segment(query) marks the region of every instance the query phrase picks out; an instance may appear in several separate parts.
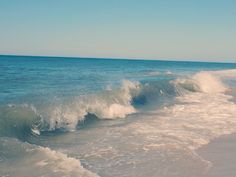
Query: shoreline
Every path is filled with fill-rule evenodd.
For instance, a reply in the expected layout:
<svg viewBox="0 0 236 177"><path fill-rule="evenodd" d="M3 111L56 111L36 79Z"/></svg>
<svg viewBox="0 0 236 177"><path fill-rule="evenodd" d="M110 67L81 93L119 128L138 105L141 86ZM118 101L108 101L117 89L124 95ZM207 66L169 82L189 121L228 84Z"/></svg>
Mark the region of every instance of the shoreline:
<svg viewBox="0 0 236 177"><path fill-rule="evenodd" d="M206 175L208 177L235 177L236 175L236 133L235 133L228 135L224 135L211 141L208 145L202 147L196 151L200 156L206 160L211 162L212 166L209 170Z"/></svg>
<svg viewBox="0 0 236 177"><path fill-rule="evenodd" d="M236 133L232 133L232 134L223 135L210 141L209 143L203 146L196 150L196 153L200 156L205 160L210 162L211 166L206 174L206 177L236 177ZM232 88L225 93L233 97L229 100L236 104L236 88Z"/></svg>

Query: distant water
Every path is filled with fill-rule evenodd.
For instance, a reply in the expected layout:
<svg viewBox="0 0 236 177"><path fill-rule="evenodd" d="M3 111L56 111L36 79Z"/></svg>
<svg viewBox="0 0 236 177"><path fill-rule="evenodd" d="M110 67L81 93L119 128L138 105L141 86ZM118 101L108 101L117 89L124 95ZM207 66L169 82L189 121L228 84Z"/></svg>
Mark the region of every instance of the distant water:
<svg viewBox="0 0 236 177"><path fill-rule="evenodd" d="M195 150L221 135L236 133L236 105L234 95L236 87L236 64L224 63L190 62L160 61L98 59L47 57L0 56L0 176L15 176L19 177L32 176L46 176L55 177L59 176L144 177L203 177L212 164L198 155Z"/></svg>

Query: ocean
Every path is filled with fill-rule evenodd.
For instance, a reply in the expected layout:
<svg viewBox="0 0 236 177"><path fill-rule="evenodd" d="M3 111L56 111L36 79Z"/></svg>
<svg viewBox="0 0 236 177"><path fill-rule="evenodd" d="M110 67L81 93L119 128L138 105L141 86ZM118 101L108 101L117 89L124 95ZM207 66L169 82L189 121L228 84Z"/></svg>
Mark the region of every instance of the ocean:
<svg viewBox="0 0 236 177"><path fill-rule="evenodd" d="M196 150L223 135L236 133L236 63L185 62L181 61L159 61L81 58L18 56L0 56L0 176L8 177L56 177L60 176L87 177L204 177L213 164L199 155Z"/></svg>

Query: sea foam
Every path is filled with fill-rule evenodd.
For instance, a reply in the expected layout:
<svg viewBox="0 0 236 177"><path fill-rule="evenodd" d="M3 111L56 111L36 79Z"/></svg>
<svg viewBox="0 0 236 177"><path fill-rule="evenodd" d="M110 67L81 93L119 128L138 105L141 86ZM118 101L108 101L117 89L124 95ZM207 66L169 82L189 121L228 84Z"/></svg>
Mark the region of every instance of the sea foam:
<svg viewBox="0 0 236 177"><path fill-rule="evenodd" d="M191 77L187 78L179 78L172 82L173 83L177 86L179 86L185 89L190 91L201 92L212 94L223 92L227 91L228 88L227 87L222 81L223 78L232 77L232 74L235 74L236 76L236 72L232 70L231 71L229 76L228 74L228 70L224 71L215 71L217 72L211 71L202 71L197 73Z"/></svg>
<svg viewBox="0 0 236 177"><path fill-rule="evenodd" d="M93 115L99 119L110 119L125 118L127 115L135 113L139 111L135 106L135 102L139 103L152 102L157 102L161 99L178 96L185 96L187 92L196 92L216 95L219 93L223 93L229 89L222 81L222 79L233 76L236 72L235 70L227 70L223 71L203 71L197 73L191 77L185 78L177 78L176 80L168 81L164 81L142 83L126 80L122 81L121 87L116 89L112 88L107 89L102 92L93 94L75 97L74 98L64 102L56 102L40 111L34 105L24 104L19 106L15 105L10 105L6 108L0 110L4 113L4 118L0 120L3 121L1 130L0 134L17 136L21 135L20 131L24 132L29 131L33 134L39 135L41 131L50 131L58 129L68 130L71 131L76 130L78 123L85 120L87 115ZM16 124L16 120L21 123Z"/></svg>
<svg viewBox="0 0 236 177"><path fill-rule="evenodd" d="M169 144L180 145L194 150L208 143L213 139L225 134L230 134L236 132L236 104L230 100L233 98L225 92L230 88L223 83L223 79L230 77L236 78L236 72L230 71L231 75L228 75L229 71L225 70L226 71L217 71L201 72L197 73L191 77L184 79L178 79L171 82L178 90L181 90L181 94L176 97L176 104L152 112L152 116L157 116L157 118L147 119L152 121L141 122L139 125L138 123L132 128L140 137L141 135L150 140L155 136L157 142L162 142L167 141ZM235 74L233 77L232 73Z"/></svg>
<svg viewBox="0 0 236 177"><path fill-rule="evenodd" d="M67 155L61 152L53 150L49 148L32 145L28 143L21 142L16 139L12 138L0 138L0 149L5 153L1 154L0 159L1 164L0 167L0 171L1 175L12 176L29 176L29 174L35 176L49 176L53 177L60 176L65 176L86 177L98 177L98 175L89 171L82 166L79 159L74 158ZM7 165L11 162L11 166Z"/></svg>
<svg viewBox="0 0 236 177"><path fill-rule="evenodd" d="M75 129L79 121L83 121L85 119L86 115L91 114L95 116L100 119L110 119L123 118L130 114L135 113L137 110L133 107L132 102L133 97L138 94L139 90L139 82L133 82L126 80L124 80L121 87L119 89L107 90L99 94L87 95L84 97L77 97L72 100L66 104L57 105L49 108L51 109L47 111L46 120L50 126L50 130L56 129L62 127L71 130Z"/></svg>

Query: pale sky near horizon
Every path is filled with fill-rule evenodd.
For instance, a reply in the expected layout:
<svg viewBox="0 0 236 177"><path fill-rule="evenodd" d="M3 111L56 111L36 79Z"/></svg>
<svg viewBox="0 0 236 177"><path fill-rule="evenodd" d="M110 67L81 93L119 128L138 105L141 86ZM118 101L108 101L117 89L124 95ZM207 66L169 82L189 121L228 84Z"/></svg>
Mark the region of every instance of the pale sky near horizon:
<svg viewBox="0 0 236 177"><path fill-rule="evenodd" d="M229 61L236 62L236 0L39 0L0 0L0 54L37 55L71 56L88 57L123 58L154 59L189 60L214 61Z"/></svg>

